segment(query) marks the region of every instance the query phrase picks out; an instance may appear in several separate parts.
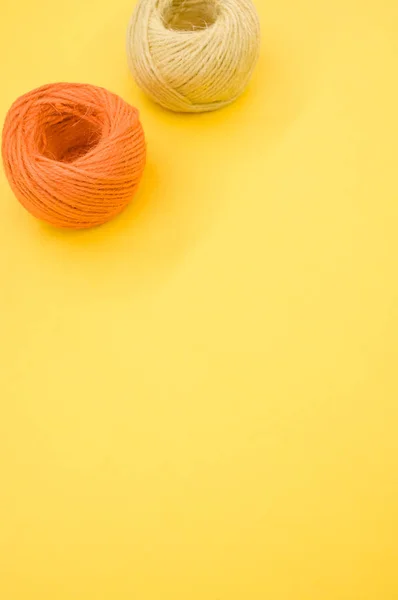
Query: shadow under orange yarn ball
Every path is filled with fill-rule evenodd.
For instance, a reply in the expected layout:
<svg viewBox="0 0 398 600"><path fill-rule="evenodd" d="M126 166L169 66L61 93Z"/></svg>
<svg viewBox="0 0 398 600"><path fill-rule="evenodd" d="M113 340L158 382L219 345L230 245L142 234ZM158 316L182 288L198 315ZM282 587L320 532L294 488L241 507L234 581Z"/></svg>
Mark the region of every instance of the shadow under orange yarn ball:
<svg viewBox="0 0 398 600"><path fill-rule="evenodd" d="M116 95L102 88L83 84L56 83L43 86L18 98L8 112L3 129L2 152L5 171L13 191L20 202L32 215L55 226L76 229L81 229L103 224L121 212L130 201L136 190L145 166L146 150L144 133L138 115L138 111Z"/></svg>

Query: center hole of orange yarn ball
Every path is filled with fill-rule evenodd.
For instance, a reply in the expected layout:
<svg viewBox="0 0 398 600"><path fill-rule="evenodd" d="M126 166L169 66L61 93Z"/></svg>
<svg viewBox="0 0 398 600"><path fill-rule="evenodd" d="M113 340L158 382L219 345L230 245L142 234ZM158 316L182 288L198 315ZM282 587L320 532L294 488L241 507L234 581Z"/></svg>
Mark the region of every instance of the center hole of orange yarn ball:
<svg viewBox="0 0 398 600"><path fill-rule="evenodd" d="M39 126L39 140L38 144L40 153L46 157L56 161L70 163L85 155L97 145L102 136L102 126L100 116L92 112L84 116L84 109L75 111L67 110L61 113L55 112L44 111L44 118Z"/></svg>
<svg viewBox="0 0 398 600"><path fill-rule="evenodd" d="M168 29L180 31L192 31L200 29L205 29L215 23L218 15L216 6L213 0L171 0L170 4L166 8L163 13L163 20L165 25Z"/></svg>

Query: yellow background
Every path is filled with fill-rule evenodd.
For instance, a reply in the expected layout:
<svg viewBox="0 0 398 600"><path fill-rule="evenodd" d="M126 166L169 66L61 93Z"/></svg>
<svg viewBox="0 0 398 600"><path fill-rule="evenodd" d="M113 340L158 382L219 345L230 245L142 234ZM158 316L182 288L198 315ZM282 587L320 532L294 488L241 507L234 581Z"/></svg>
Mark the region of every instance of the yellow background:
<svg viewBox="0 0 398 600"><path fill-rule="evenodd" d="M148 142L148 166L136 201L114 222L98 229L77 233L55 230L32 219L13 198L2 172L0 176L0 383L0 599L9 600L394 600L398 599L398 171L398 3L394 0L258 0L263 37L261 58L248 92L228 110L200 116L180 116L163 111L145 98L129 78L124 51L125 30L133 7L128 0L2 0L0 27L1 84L0 119L17 96L41 84L59 80L87 82L107 87L139 107Z"/></svg>

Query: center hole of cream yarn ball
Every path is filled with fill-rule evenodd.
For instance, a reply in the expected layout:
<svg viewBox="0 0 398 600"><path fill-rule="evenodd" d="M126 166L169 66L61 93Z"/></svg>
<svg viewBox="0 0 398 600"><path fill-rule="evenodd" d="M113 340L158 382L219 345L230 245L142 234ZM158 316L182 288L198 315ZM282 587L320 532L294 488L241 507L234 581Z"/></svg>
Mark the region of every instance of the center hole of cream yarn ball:
<svg viewBox="0 0 398 600"><path fill-rule="evenodd" d="M205 29L214 24L217 19L218 14L216 4L211 0L172 0L170 4L163 12L163 19L165 26L169 29L179 31L192 31L200 29Z"/></svg>
<svg viewBox="0 0 398 600"><path fill-rule="evenodd" d="M44 156L58 162L70 163L83 156L96 147L101 139L103 126L102 117L97 110L88 110L84 106L75 105L69 109L64 107L61 112L57 112L52 105L44 105L37 127L38 148L40 153Z"/></svg>

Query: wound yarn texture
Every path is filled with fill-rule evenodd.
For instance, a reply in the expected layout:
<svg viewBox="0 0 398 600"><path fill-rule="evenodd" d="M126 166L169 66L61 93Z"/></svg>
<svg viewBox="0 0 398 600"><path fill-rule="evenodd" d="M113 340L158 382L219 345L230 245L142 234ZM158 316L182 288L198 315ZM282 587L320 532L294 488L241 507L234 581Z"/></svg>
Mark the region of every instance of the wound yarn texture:
<svg viewBox="0 0 398 600"><path fill-rule="evenodd" d="M55 226L76 229L81 229L103 224L121 212L133 197L144 169L146 156L145 138L137 110L118 96L102 88L85 84L57 83L43 86L24 95L15 101L7 114L3 129L2 148L3 163L8 180L18 200L32 215Z"/></svg>
<svg viewBox="0 0 398 600"><path fill-rule="evenodd" d="M138 85L154 100L164 107L179 112L201 112L215 110L231 103L243 92L251 76L259 55L260 39L260 29L258 15L251 0L138 0L130 22L127 34L127 54L130 69Z"/></svg>

